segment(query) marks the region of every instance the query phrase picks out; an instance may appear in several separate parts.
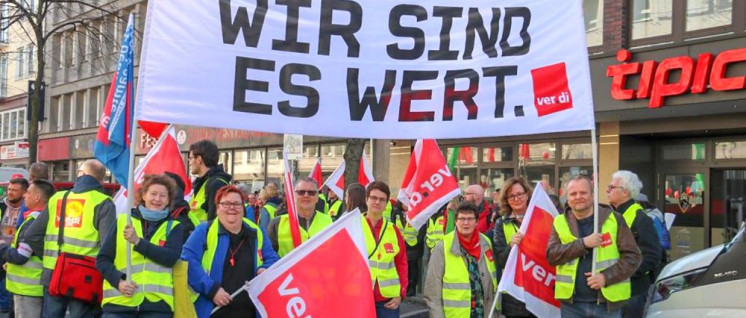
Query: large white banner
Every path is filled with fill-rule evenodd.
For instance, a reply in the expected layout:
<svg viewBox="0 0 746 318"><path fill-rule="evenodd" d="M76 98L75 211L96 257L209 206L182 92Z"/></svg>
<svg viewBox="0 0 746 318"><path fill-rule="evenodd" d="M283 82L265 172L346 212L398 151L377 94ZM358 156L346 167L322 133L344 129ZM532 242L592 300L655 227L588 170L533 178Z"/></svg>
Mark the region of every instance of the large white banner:
<svg viewBox="0 0 746 318"><path fill-rule="evenodd" d="M255 0L186 1L160 0L149 1L136 100L136 117L144 120L191 125L221 127L293 134L370 138L455 138L542 133L590 129L594 123L590 79L581 0L427 1L382 0L294 1L286 5L279 1Z"/></svg>

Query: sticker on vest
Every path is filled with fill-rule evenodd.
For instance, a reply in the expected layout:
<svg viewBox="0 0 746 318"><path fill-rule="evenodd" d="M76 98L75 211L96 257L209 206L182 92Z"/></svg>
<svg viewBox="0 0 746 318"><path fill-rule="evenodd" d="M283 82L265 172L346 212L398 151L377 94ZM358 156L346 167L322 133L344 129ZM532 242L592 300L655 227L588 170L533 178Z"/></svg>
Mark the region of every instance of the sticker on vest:
<svg viewBox="0 0 746 318"><path fill-rule="evenodd" d="M612 242L611 237L609 232L607 232L602 234L602 240L601 247L606 247L612 244Z"/></svg>
<svg viewBox="0 0 746 318"><path fill-rule="evenodd" d="M384 244L384 248L386 252L387 253L394 253L393 243L386 243Z"/></svg>
<svg viewBox="0 0 746 318"><path fill-rule="evenodd" d="M445 220L442 218L441 217L438 221L439 226L440 225L444 225L445 224Z"/></svg>
<svg viewBox="0 0 746 318"><path fill-rule="evenodd" d="M258 248L257 251L258 262L263 262L263 259L262 250Z"/></svg>
<svg viewBox="0 0 746 318"><path fill-rule="evenodd" d="M85 203L85 199L68 199L66 204L65 219L64 223L66 228L80 228L82 225L82 220ZM59 228L60 223L61 207L61 201L63 200L58 200L57 207L55 222L55 227Z"/></svg>
<svg viewBox="0 0 746 318"><path fill-rule="evenodd" d="M190 205L190 209L194 210L196 208L197 202L198 201L192 201Z"/></svg>
<svg viewBox="0 0 746 318"><path fill-rule="evenodd" d="M493 254L491 249L487 249L489 250L486 250L485 255L487 259L491 262L494 262Z"/></svg>
<svg viewBox="0 0 746 318"><path fill-rule="evenodd" d="M165 240L159 240L159 245L160 247L164 247L166 242Z"/></svg>

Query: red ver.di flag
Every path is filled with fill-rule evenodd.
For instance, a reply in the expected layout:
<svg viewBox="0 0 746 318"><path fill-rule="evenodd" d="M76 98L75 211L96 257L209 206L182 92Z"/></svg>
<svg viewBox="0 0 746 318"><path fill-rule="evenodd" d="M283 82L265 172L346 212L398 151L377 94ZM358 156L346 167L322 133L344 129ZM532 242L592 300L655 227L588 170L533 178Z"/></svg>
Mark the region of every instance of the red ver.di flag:
<svg viewBox="0 0 746 318"><path fill-rule="evenodd" d="M358 209L350 213L346 213L336 222L288 254L266 271L249 282L249 295L262 317L338 317L375 318L375 312L373 290L368 264L367 251L361 225L361 216Z"/></svg>
<svg viewBox="0 0 746 318"><path fill-rule="evenodd" d="M546 258L546 250L553 223L553 218L559 214L541 185L537 183L519 232L525 233L521 242L517 247L513 247L510 252L502 278L498 286L498 292L505 292L526 303L526 308L538 317L560 317L560 304L554 297L554 288L556 277L555 267L550 266Z"/></svg>
<svg viewBox="0 0 746 318"><path fill-rule="evenodd" d="M407 218L409 223L413 228L418 229L442 206L454 197L460 194L458 184L446 162L439 147L434 139L420 139L416 143L397 198L408 206Z"/></svg>

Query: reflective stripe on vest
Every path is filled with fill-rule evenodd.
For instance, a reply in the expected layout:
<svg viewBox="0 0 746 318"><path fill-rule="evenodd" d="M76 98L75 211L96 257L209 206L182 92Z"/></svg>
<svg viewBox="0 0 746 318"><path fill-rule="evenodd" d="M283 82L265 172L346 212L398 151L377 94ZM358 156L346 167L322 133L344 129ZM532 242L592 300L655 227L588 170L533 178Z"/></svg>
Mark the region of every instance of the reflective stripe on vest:
<svg viewBox="0 0 746 318"><path fill-rule="evenodd" d="M286 214L280 216L280 219L277 231L278 248L277 252L280 257L283 257L295 249L290 229L289 216ZM306 241L311 237L315 235L322 230L331 225L333 221L329 215L316 211L313 217L312 222L307 230L306 230L299 226L300 231L301 241L302 243Z"/></svg>
<svg viewBox="0 0 746 318"><path fill-rule="evenodd" d="M206 222L208 217L207 212L201 207L206 201L206 189L211 181L214 179L216 179L220 181L227 186L228 182L218 177L211 177L206 180L202 185L195 195L191 198L190 203L190 210L189 214L193 214L196 219L200 222Z"/></svg>
<svg viewBox="0 0 746 318"><path fill-rule="evenodd" d="M85 256L96 257L99 251L99 232L94 226L94 220L95 208L105 200L111 200L107 195L94 190L82 193L70 192L67 198L65 217L65 226L63 242L61 251ZM55 266L58 254L59 217L61 210L62 197L66 191L59 191L50 198L48 206L50 214L46 228L44 244L44 253L42 260L44 268L52 270ZM55 215L51 216L52 211L56 211Z"/></svg>
<svg viewBox="0 0 746 318"><path fill-rule="evenodd" d="M406 222L402 225L401 218L395 218L396 222L396 226L400 231L405 241L408 246L416 246L418 239L418 234L419 232Z"/></svg>
<svg viewBox="0 0 746 318"><path fill-rule="evenodd" d="M443 238L444 258L444 271L442 295L444 314L445 317L469 317L471 310L471 285L469 279L469 275L466 258L460 255L458 256L451 252L452 250L456 232L447 233ZM493 291L497 289L496 269L494 261L490 261L489 254L492 248L488 238L484 235L480 234L480 244L485 244L488 246L482 248L484 255L479 259L485 259L493 284L491 287ZM489 312L488 308L492 305L484 302L485 313ZM488 288L483 285L483 289Z"/></svg>
<svg viewBox="0 0 746 318"><path fill-rule="evenodd" d="M130 245L131 257L131 278L138 286L135 293L130 297L125 296L105 279L103 285L103 295L102 306L109 304L128 307L137 307L146 299L150 302L158 302L162 300L174 310L173 282L172 269L158 264L134 250L134 246ZM117 270L125 272L127 264L126 256L127 252L127 242L124 238L124 229L127 224L127 214L120 214L117 219L116 238L116 251L114 265ZM171 220L161 224L148 241L153 245L161 246L168 240L169 222L171 230L178 225L179 221ZM142 227L142 221L132 218L132 225L138 237L144 237Z"/></svg>
<svg viewBox="0 0 746 318"><path fill-rule="evenodd" d="M17 265L7 261L7 275L6 286L7 290L13 294L25 296L43 297L43 287L41 283L41 279L43 268L42 259L36 255L32 255L24 265ZM26 218L16 232L11 247L17 249L18 247L18 235L26 225L36 219L38 212L35 212L26 217Z"/></svg>
<svg viewBox="0 0 746 318"><path fill-rule="evenodd" d="M216 219L213 220L208 229L206 235L206 248L201 261L202 268L209 277L210 275L218 243L219 221ZM255 270L263 265L263 259L262 252L264 235L259 226L247 218L243 218L243 222L250 228L255 230L257 242L256 243L255 266L252 270L257 271ZM199 295L190 288L189 288L190 291L192 302L196 301ZM218 257L225 258L225 254Z"/></svg>
<svg viewBox="0 0 746 318"><path fill-rule="evenodd" d="M398 273L395 265L394 258L400 251L394 225L385 218L381 220L383 223L379 235L379 242L377 250L376 247L376 241L369 224L364 216L362 219L362 226L367 248L369 254L376 250L374 254L369 258L369 262L371 275L371 280L374 284L378 284L381 295L386 298L401 297L401 288Z"/></svg>
<svg viewBox="0 0 746 318"><path fill-rule="evenodd" d="M445 220L444 216L440 216L434 220L430 219L429 220L426 236L426 244L430 249L434 248L436 244L442 240L444 235L444 226Z"/></svg>
<svg viewBox="0 0 746 318"><path fill-rule="evenodd" d="M601 230L601 234L608 233L611 239L611 243L604 247L598 247L596 265L597 273L615 264L619 259L619 253L617 245L617 239L618 221L613 213L612 213L603 224ZM567 263L558 265L556 269L555 298L561 300L566 300L572 298L574 291L575 279L578 263L577 258ZM629 299L631 294L631 287L629 279L609 286L601 288L601 292L605 299L611 302L617 302ZM558 216L554 220L554 228L557 232L562 244L568 244L579 239L572 234L566 219L566 213Z"/></svg>
<svg viewBox="0 0 746 318"><path fill-rule="evenodd" d="M333 217L336 217L339 212L342 205L342 201L338 199L333 203L330 205L328 214Z"/></svg>

